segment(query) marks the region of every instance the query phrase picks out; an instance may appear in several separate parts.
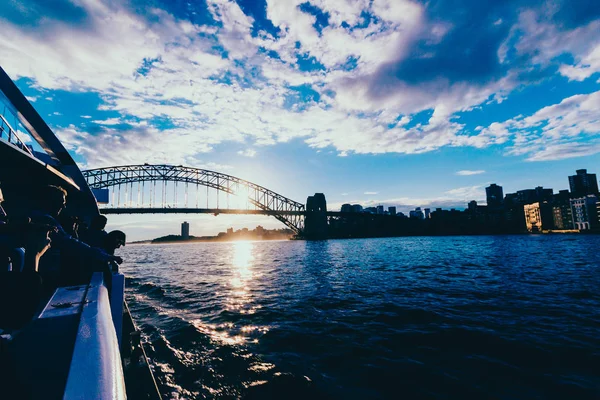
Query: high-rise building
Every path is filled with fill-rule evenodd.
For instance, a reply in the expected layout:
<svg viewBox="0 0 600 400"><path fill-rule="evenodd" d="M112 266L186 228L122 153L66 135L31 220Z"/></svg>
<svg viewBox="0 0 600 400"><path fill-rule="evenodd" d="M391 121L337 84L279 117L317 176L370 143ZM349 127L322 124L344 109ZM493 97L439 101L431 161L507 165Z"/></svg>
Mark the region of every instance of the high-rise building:
<svg viewBox="0 0 600 400"><path fill-rule="evenodd" d="M183 239L189 239L189 223L184 221L181 225L181 235Z"/></svg>
<svg viewBox="0 0 600 400"><path fill-rule="evenodd" d="M553 216L554 228L558 230L568 230L573 229L573 221L571 208L569 203L565 204L557 204L553 205Z"/></svg>
<svg viewBox="0 0 600 400"><path fill-rule="evenodd" d="M352 212L352 205L350 204L343 204L341 207L341 212Z"/></svg>
<svg viewBox="0 0 600 400"><path fill-rule="evenodd" d="M351 211L357 213L362 213L363 211L363 207L359 204L356 204L352 205Z"/></svg>
<svg viewBox="0 0 600 400"><path fill-rule="evenodd" d="M388 209L389 215L394 216L396 215L397 211L396 207L395 206L392 206L388 207Z"/></svg>
<svg viewBox="0 0 600 400"><path fill-rule="evenodd" d="M573 229L573 221L571 208L570 203L570 194L569 190L560 190L557 194L553 195L552 206L553 209L554 229L563 230L568 230Z"/></svg>
<svg viewBox="0 0 600 400"><path fill-rule="evenodd" d="M549 188L544 188L540 186L533 189L529 189L519 190L515 193L507 193L504 199L504 204L505 208L509 209L515 206L527 204L531 204L537 202L549 202L553 200L553 189Z"/></svg>
<svg viewBox="0 0 600 400"><path fill-rule="evenodd" d="M378 205L377 208L377 214L382 215L384 214L384 206L382 205Z"/></svg>
<svg viewBox="0 0 600 400"><path fill-rule="evenodd" d="M598 218L598 207L597 209L598 197L595 195L589 195L579 198L574 198L570 200L573 223L573 228L581 230L586 230L598 228L599 223Z"/></svg>
<svg viewBox="0 0 600 400"><path fill-rule="evenodd" d="M540 212L540 205L537 201L536 203L524 205L524 211L527 231L531 232L538 232L542 231L542 224Z"/></svg>
<svg viewBox="0 0 600 400"><path fill-rule="evenodd" d="M503 187L498 185L494 183L487 187L486 188L486 196L487 204L489 208L497 209L502 207L503 203Z"/></svg>
<svg viewBox="0 0 600 400"><path fill-rule="evenodd" d="M536 202L551 201L553 194L553 189L549 188L544 188L540 186L534 189L530 189L520 190L516 192L517 196L517 202L524 204L530 204Z"/></svg>
<svg viewBox="0 0 600 400"><path fill-rule="evenodd" d="M540 232L543 230L548 230L553 227L554 223L551 204L547 202L536 202L536 203L524 205L524 211L526 228L530 232Z"/></svg>
<svg viewBox="0 0 600 400"><path fill-rule="evenodd" d="M477 212L477 206L478 206L476 201L474 200L473 200L468 203L468 209L469 213L474 214Z"/></svg>
<svg viewBox="0 0 600 400"><path fill-rule="evenodd" d="M431 211L430 208L426 208L425 207L424 212L425 219L430 219L431 215Z"/></svg>
<svg viewBox="0 0 600 400"><path fill-rule="evenodd" d="M424 219L424 215L420 207L416 207L415 210L409 212L409 217L412 219Z"/></svg>
<svg viewBox="0 0 600 400"><path fill-rule="evenodd" d="M572 195L577 197L581 197L592 194L597 194L599 190L598 187L598 182L595 174L588 174L586 169L580 169L575 171L577 175L569 176L569 180L570 190Z"/></svg>

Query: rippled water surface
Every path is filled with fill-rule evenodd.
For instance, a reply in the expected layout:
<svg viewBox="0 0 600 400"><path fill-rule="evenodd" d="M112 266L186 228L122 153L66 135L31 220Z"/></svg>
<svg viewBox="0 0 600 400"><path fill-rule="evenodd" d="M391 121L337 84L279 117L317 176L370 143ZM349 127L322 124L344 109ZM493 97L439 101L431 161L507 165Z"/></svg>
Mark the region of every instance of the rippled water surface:
<svg viewBox="0 0 600 400"><path fill-rule="evenodd" d="M154 364L164 398L301 398L378 399L397 398L600 399L600 236L537 236L427 237L310 242L300 241L211 243L153 245L127 245L120 254L126 259L127 293L131 309L149 344L148 352Z"/></svg>

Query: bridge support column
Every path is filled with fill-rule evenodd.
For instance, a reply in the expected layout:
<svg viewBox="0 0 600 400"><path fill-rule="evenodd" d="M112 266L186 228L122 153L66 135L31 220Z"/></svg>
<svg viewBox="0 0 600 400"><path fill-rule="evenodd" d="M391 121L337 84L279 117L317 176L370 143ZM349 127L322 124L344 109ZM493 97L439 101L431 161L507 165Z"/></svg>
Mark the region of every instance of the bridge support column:
<svg viewBox="0 0 600 400"><path fill-rule="evenodd" d="M315 193L315 195L307 197L305 223L303 235L306 240L322 240L327 239L328 235L327 208L325 196L323 193Z"/></svg>

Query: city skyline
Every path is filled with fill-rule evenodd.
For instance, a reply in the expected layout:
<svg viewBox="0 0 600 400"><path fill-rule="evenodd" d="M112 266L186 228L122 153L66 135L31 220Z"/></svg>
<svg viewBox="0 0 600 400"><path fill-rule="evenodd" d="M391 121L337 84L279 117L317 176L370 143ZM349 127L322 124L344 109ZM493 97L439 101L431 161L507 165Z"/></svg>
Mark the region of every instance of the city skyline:
<svg viewBox="0 0 600 400"><path fill-rule="evenodd" d="M507 192L539 186L565 189L564 174L586 167L593 172L600 163L600 57L600 8L593 1L511 1L493 5L479 2L356 1L325 0L301 2L207 0L192 4L154 0L146 3L96 0L75 1L61 0L50 5L43 1L9 2L0 12L3 28L0 43L4 68L65 145L82 168L139 163L169 163L216 170L244 178L302 202L312 193L325 192L330 205L349 203L414 207L464 207L469 200L483 200L485 186L495 182ZM168 231L169 217L111 217L111 225L125 230L134 239L151 225L153 237ZM193 229L212 231L230 225L279 226L268 218L221 217L191 217Z"/></svg>
<svg viewBox="0 0 600 400"><path fill-rule="evenodd" d="M366 205L358 203L346 203L342 204L328 203L328 211L357 212L369 212L373 214L395 215L413 218L415 210L426 219L429 218L429 214L441 209L446 211L450 210L465 211L470 208L471 203L475 202L477 206L485 208L491 204L488 198L500 195L500 199L493 204L491 210L503 208L505 199L517 197L521 194L530 197L538 197L548 194L561 195L567 192L567 198L576 198L598 193L598 184L597 175L591 171L584 168L571 172L575 175L566 175L565 179L568 183L569 188L560 188L556 189L538 185L526 188L521 188L504 192L504 187L490 182L488 187L481 187L483 198L473 198L464 202L449 206L439 203L408 205L399 205L395 203L370 203ZM228 230L230 226L239 229L246 229L253 224L267 226L271 229L281 229L284 225L269 216L234 215L222 214L217 218L211 216L187 214L186 218L193 221L210 219L212 223L205 226L196 225L191 229L198 229L201 235L215 234L215 229ZM160 228L160 233L169 234L174 228L172 215L161 215L147 214L146 217L151 216L171 221L170 223ZM574 181L578 178L584 180L586 176L590 179L586 184L590 187L586 193L577 192L579 187ZM147 236L136 236L130 241L148 240ZM360 206L360 211L345 209L344 206ZM189 232L190 225L186 220L181 226L181 232L183 237L183 224L187 224L185 229ZM147 233L149 228L156 228L145 224L142 228ZM524 204L534 203L540 200L524 201ZM138 216L130 216L136 220ZM127 216L118 216L122 218L127 218Z"/></svg>

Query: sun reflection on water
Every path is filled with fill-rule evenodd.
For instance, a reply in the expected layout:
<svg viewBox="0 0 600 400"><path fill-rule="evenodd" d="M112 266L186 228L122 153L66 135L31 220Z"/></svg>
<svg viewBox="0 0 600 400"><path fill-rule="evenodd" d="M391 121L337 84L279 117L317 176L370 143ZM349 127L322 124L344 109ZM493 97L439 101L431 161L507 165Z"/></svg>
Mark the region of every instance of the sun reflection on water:
<svg viewBox="0 0 600 400"><path fill-rule="evenodd" d="M254 259L252 252L254 245L252 242L243 241L239 241L234 243L232 264L233 270L232 272L233 276L230 283L233 288L247 290L246 285L253 277L252 266ZM242 292L242 290L238 290L237 292Z"/></svg>
<svg viewBox="0 0 600 400"><path fill-rule="evenodd" d="M260 273L255 270L256 263L255 254L255 243L247 241L232 242L223 265L226 273L226 278L222 283L225 287L222 306L225 311L229 312L226 317L235 319L220 323L208 322L199 317L191 322L197 330L210 337L214 341L226 345L241 345L249 343L258 343L258 338L269 331L269 327L252 324L249 316L262 307L257 303L256 292L252 291L253 281L259 277Z"/></svg>
<svg viewBox="0 0 600 400"><path fill-rule="evenodd" d="M233 243L233 251L231 261L231 277L228 283L230 287L229 298L227 299L226 306L228 310L238 312L242 314L253 314L258 307L251 305L252 295L250 294L249 285L255 276L253 269L255 258L253 254L254 246L254 242L242 241Z"/></svg>

